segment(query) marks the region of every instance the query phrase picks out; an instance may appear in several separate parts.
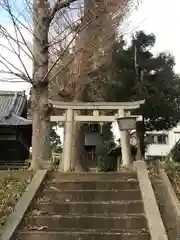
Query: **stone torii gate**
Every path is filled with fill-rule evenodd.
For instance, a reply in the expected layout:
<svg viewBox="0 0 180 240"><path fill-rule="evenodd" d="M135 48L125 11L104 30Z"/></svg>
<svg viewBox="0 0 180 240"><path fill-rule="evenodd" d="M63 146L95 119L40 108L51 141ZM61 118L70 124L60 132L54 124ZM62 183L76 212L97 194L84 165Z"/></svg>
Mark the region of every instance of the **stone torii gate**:
<svg viewBox="0 0 180 240"><path fill-rule="evenodd" d="M65 123L65 136L63 150L63 169L65 172L70 170L71 165L72 153L73 122L112 122L119 119L124 119L127 123L126 119L129 118L136 119L141 116L134 116L130 114L130 111L139 108L141 104L144 104L144 100L139 101L129 102L67 102L53 101L49 101L53 106L54 108L58 109L65 110L65 114L58 116L51 116L51 122L61 122ZM129 134L129 130L136 127L127 127L123 128L120 127L121 135L122 162L123 165L130 165L130 147ZM91 115L78 115L76 112L80 110L90 110L94 113ZM104 112L109 110L113 110L117 111L117 114L109 116L104 114ZM103 111L103 115L100 115L100 111Z"/></svg>

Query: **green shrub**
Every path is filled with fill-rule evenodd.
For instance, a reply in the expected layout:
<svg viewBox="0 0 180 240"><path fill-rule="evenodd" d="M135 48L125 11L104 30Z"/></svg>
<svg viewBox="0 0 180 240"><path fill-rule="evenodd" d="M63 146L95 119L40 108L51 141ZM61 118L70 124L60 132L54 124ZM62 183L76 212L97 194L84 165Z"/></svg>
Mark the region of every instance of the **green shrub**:
<svg viewBox="0 0 180 240"><path fill-rule="evenodd" d="M178 141L174 146L168 156L168 157L173 159L174 162L176 162L180 163L180 141Z"/></svg>
<svg viewBox="0 0 180 240"><path fill-rule="evenodd" d="M110 140L111 141L102 141L96 148L96 154L98 165L98 167L99 171L103 172L116 171L117 169L117 157L114 155L110 153L112 148L115 146L114 142Z"/></svg>

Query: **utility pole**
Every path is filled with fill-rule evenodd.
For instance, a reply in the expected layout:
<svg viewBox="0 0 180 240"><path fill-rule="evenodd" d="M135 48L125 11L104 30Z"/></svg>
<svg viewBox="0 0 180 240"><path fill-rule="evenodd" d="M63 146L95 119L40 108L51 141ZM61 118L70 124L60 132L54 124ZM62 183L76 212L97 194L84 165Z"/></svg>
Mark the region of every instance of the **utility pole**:
<svg viewBox="0 0 180 240"><path fill-rule="evenodd" d="M144 116L141 123L137 121L136 125L136 129L137 145L137 152L136 159L139 160L144 160L144 129ZM135 43L134 50L134 64L136 79L137 82L143 81L144 73L143 75L143 70L139 72L138 55L136 44Z"/></svg>

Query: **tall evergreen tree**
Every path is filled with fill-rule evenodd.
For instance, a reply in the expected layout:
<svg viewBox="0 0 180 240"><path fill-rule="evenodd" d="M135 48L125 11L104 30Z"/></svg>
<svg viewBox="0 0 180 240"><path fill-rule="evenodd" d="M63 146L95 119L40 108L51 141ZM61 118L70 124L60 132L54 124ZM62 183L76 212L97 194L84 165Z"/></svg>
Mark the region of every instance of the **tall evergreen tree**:
<svg viewBox="0 0 180 240"><path fill-rule="evenodd" d="M124 42L118 43L114 46L113 63L112 69L108 76L108 81L106 81L106 98L110 101L130 101L144 99L147 101L143 104L139 110L144 117L146 130L160 130L169 129L175 126L180 120L180 77L175 73L173 68L175 64L174 57L168 53L160 53L156 56L151 52L156 40L154 34L146 34L140 30L132 39L131 44L127 47Z"/></svg>

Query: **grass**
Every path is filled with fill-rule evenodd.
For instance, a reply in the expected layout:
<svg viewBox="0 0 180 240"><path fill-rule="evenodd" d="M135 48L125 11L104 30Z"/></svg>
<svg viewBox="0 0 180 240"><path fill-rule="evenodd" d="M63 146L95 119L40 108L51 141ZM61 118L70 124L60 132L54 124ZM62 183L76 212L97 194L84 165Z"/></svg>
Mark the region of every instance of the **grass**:
<svg viewBox="0 0 180 240"><path fill-rule="evenodd" d="M179 200L180 200L180 172L178 171L177 171L172 174L168 174L168 176L170 180L174 190Z"/></svg>
<svg viewBox="0 0 180 240"><path fill-rule="evenodd" d="M164 168L171 182L175 192L179 200L180 200L180 163L177 163L173 161L166 161L164 164Z"/></svg>
<svg viewBox="0 0 180 240"><path fill-rule="evenodd" d="M4 225L5 222L10 213L13 211L14 207L21 196L25 190L27 186L30 181L30 177L29 179L19 179L16 177L12 177L10 176L0 180L0 226Z"/></svg>
<svg viewBox="0 0 180 240"><path fill-rule="evenodd" d="M174 190L179 200L180 200L180 163L177 163L173 161L163 161L165 162L161 162L158 167L157 166L151 167L148 169L149 175L151 179L157 179L158 177L157 168L162 168L165 170L170 180Z"/></svg>

